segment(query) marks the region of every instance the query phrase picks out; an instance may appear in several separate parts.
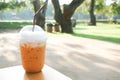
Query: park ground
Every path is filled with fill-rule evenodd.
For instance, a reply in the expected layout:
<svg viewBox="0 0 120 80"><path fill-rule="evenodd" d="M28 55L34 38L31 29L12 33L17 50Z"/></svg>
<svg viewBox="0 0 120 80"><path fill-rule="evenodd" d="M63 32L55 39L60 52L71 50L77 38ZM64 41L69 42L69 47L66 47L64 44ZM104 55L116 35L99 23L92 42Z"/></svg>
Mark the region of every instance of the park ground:
<svg viewBox="0 0 120 80"><path fill-rule="evenodd" d="M46 59L45 63L50 66L57 70L66 75L74 80L120 80L120 56L120 44L118 43L111 42L93 39L80 37L71 35L69 34L64 34L54 35L58 33L56 33L50 34L52 33L48 33L48 37L46 49ZM19 49L19 40L18 35L19 29L14 30L8 29L4 29L4 32L1 28L0 33L0 68L3 68L11 66L20 65L21 65L21 61Z"/></svg>

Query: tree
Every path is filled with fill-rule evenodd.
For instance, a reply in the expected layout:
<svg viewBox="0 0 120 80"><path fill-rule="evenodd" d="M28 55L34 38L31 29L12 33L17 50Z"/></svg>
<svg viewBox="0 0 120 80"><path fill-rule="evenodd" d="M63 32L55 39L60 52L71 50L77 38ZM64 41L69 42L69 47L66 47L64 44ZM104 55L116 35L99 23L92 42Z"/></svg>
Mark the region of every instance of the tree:
<svg viewBox="0 0 120 80"><path fill-rule="evenodd" d="M120 14L120 1L119 3L115 2L111 4L112 8L113 15L114 14Z"/></svg>
<svg viewBox="0 0 120 80"><path fill-rule="evenodd" d="M94 12L95 0L91 0L89 13L90 15L90 25L96 25L96 18L94 14Z"/></svg>
<svg viewBox="0 0 120 80"><path fill-rule="evenodd" d="M54 6L54 10L55 12L54 17L57 23L58 22L61 26L62 32L69 33L73 33L72 25L71 22L71 18L75 11L77 7L81 5L84 0L71 0L73 1L69 4L68 5L66 4L63 5L63 14L59 4L59 0L52 0L53 6Z"/></svg>
<svg viewBox="0 0 120 80"><path fill-rule="evenodd" d="M45 15L47 7L47 5L46 5L43 10L38 14L40 15L37 15L36 20L36 25L38 25L42 27L44 30L45 28ZM33 0L32 5L33 3L35 14L40 8L40 0ZM48 0L46 0L46 3L48 3Z"/></svg>

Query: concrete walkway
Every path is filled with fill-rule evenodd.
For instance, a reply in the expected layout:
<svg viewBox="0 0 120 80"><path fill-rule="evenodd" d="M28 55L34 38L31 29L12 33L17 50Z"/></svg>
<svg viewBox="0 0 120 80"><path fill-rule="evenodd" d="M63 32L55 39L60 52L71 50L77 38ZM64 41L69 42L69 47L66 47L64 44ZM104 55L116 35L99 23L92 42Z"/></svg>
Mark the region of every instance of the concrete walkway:
<svg viewBox="0 0 120 80"><path fill-rule="evenodd" d="M46 55L46 64L54 68L59 71L68 76L74 80L120 80L120 44L117 44L103 41L85 38L70 36L72 35L56 35L58 36L53 35L49 35L48 38L47 42ZM18 34L16 33L20 30L10 31L12 30L7 31L9 30L4 31L4 32L0 30L0 68L22 64L21 63L19 51L18 38L17 39Z"/></svg>

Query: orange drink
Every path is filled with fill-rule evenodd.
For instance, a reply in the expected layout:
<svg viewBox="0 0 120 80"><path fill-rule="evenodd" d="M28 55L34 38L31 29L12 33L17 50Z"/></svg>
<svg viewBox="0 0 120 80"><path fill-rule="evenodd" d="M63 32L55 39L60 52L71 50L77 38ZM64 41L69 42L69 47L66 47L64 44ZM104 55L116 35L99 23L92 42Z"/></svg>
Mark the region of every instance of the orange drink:
<svg viewBox="0 0 120 80"><path fill-rule="evenodd" d="M44 60L45 56L45 45L42 45L42 46L39 44L38 44L34 46L33 47L30 43L26 44L22 44L21 42L20 47L21 55L22 59L22 63L24 68L27 72L37 72L42 70L40 69L42 69L44 65L44 62L45 58Z"/></svg>
<svg viewBox="0 0 120 80"><path fill-rule="evenodd" d="M30 31L31 28L32 30L32 26L28 26L24 28L23 28L20 33L21 37L20 35L20 49L22 62L23 68L24 68L26 72L37 72L41 71L44 65L45 57L46 41L46 37L44 36L47 36L43 33L45 33L42 29L38 29L41 27L35 26L35 27L39 28L37 29L33 32Z"/></svg>

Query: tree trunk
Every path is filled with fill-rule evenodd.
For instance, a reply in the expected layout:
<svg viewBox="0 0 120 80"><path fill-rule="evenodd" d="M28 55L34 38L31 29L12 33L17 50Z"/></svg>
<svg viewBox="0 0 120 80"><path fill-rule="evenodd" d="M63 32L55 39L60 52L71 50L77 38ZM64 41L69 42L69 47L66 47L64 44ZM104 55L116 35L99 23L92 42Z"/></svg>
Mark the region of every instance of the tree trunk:
<svg viewBox="0 0 120 80"><path fill-rule="evenodd" d="M58 22L61 26L61 31L64 32L68 33L72 33L74 31L70 28L72 27L67 25L69 24L67 24L64 17L60 8L59 1L57 0L52 0L53 6L54 6L54 10L55 12L54 17L57 23ZM66 28L67 28L67 29L66 30ZM71 30L68 30L69 29Z"/></svg>
<svg viewBox="0 0 120 80"><path fill-rule="evenodd" d="M71 20L65 20L64 18L63 23L59 24L61 25L62 32L65 33L63 32L68 33L73 33L72 25L71 24Z"/></svg>
<svg viewBox="0 0 120 80"><path fill-rule="evenodd" d="M36 25L38 25L42 27L44 30L45 28L45 15L47 7L47 5L40 13L40 14L36 16ZM40 0L35 0L32 2L34 7L34 11L37 12L40 8ZM46 0L47 2L49 1L47 0Z"/></svg>
<svg viewBox="0 0 120 80"><path fill-rule="evenodd" d="M53 6L54 6L54 10L55 12L54 17L57 23L58 22L61 26L61 28L62 32L69 33L73 33L72 25L71 20L71 18L74 13L76 9L84 0L74 0L68 5L64 5L63 8L63 14L60 8L59 1L57 0L52 0Z"/></svg>
<svg viewBox="0 0 120 80"><path fill-rule="evenodd" d="M90 7L90 12L89 10L90 18L90 25L95 25L96 27L96 18L94 14L94 10L95 0L91 0Z"/></svg>

